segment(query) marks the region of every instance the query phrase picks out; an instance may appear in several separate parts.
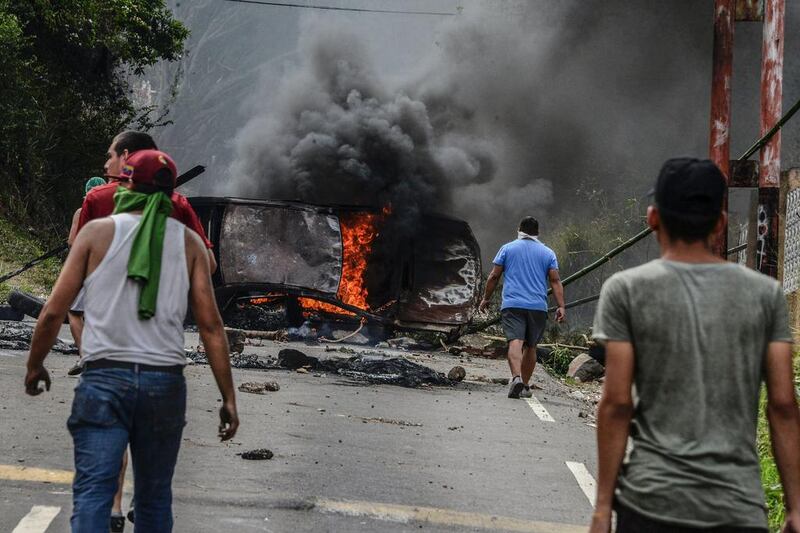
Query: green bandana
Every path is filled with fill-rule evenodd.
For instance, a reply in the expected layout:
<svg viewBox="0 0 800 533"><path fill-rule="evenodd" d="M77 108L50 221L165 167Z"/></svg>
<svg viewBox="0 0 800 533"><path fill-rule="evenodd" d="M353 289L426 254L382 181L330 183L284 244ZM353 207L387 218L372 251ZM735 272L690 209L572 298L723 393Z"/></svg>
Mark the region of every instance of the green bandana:
<svg viewBox="0 0 800 533"><path fill-rule="evenodd" d="M142 210L143 212L132 245L128 265L128 278L141 283L142 287L139 300L138 313L140 319L146 320L154 317L158 294L164 238L168 218L172 210L172 200L164 193L145 194L127 189L119 186L114 196L115 208L113 214Z"/></svg>

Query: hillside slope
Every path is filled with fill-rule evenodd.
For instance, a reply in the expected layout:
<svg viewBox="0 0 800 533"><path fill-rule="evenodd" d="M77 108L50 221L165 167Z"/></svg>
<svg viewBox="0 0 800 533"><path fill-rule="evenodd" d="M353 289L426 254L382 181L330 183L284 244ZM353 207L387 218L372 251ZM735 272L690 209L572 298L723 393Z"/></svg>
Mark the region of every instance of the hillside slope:
<svg viewBox="0 0 800 533"><path fill-rule="evenodd" d="M15 270L32 259L41 255L48 250L45 246L23 229L0 217L0 276ZM44 298L48 296L59 273L62 263L61 258L51 258L23 273L5 282L0 284L0 303L5 303L8 294L13 288L28 292L36 296Z"/></svg>

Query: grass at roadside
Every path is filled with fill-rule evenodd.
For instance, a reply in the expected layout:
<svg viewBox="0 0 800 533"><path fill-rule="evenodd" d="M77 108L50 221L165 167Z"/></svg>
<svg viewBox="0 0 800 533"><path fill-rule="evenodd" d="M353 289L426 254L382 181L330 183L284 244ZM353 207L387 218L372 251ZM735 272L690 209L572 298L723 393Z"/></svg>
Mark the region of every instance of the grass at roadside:
<svg viewBox="0 0 800 533"><path fill-rule="evenodd" d="M766 393L762 391L759 416L757 445L761 468L762 483L764 487L766 503L769 511L769 522L770 530L777 532L783 524L785 512L783 501L783 492L776 464L772 455L771 442L766 414ZM800 351L796 351L794 358L795 386L800 386Z"/></svg>
<svg viewBox="0 0 800 533"><path fill-rule="evenodd" d="M17 269L32 259L44 253L47 248L20 228L0 217L0 276ZM19 289L33 294L40 297L47 297L58 275L62 264L60 258L51 258L14 278L0 284L0 303L4 303L9 292L13 289Z"/></svg>

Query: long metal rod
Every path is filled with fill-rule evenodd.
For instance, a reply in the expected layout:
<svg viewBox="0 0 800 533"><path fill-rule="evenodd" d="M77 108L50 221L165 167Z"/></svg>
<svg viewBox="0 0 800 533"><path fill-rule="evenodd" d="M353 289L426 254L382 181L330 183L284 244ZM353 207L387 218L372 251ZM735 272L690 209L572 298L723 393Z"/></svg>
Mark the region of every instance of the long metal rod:
<svg viewBox="0 0 800 533"><path fill-rule="evenodd" d="M726 255L727 256L729 256L741 251L743 251L747 248L748 244L744 243L727 250Z"/></svg>
<svg viewBox="0 0 800 533"><path fill-rule="evenodd" d="M588 303L594 302L600 298L600 293L594 295L576 300L572 302L565 304L565 309L569 309L575 307ZM558 306L553 306L548 309L549 313L557 310Z"/></svg>
<svg viewBox="0 0 800 533"><path fill-rule="evenodd" d="M0 284L22 273L45 260L49 258L57 255L69 248L67 243L64 243L56 248L51 250L36 258L30 261L15 271L7 274L0 277Z"/></svg>
<svg viewBox="0 0 800 533"><path fill-rule="evenodd" d="M568 276L562 280L562 285L566 286L604 264L617 255L630 247L650 234L653 231L648 227L636 235L605 254L597 260L576 272ZM549 290L548 294L553 291Z"/></svg>
<svg viewBox="0 0 800 533"><path fill-rule="evenodd" d="M202 165L198 165L185 172L176 178L176 187L179 187L190 181L204 172L206 168Z"/></svg>
<svg viewBox="0 0 800 533"><path fill-rule="evenodd" d="M754 154L766 144L782 127L788 120L792 118L797 111L800 110L800 98L781 118L770 130L750 147L745 153L740 156L739 160L746 160Z"/></svg>
<svg viewBox="0 0 800 533"><path fill-rule="evenodd" d="M305 4L257 0L225 0L231 2L281 7L311 9L333 11L372 13L395 14L424 15L447 16L455 16L457 13L452 12L408 11L383 9L353 8Z"/></svg>

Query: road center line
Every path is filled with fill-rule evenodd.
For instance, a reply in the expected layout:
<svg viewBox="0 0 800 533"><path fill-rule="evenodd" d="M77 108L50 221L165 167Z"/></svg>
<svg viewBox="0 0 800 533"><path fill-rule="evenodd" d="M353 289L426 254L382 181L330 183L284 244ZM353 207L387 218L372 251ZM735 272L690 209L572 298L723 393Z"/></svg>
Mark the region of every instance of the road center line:
<svg viewBox="0 0 800 533"><path fill-rule="evenodd" d="M39 506L32 507L30 511L18 524L11 533L44 533L60 511L61 507Z"/></svg>
<svg viewBox="0 0 800 533"><path fill-rule="evenodd" d="M532 398L523 398L540 420L547 422L556 422L553 418L541 403L537 400L535 396L530 397Z"/></svg>
<svg viewBox="0 0 800 533"><path fill-rule="evenodd" d="M475 513L465 512L436 508L377 503L360 501L336 501L323 499L315 502L315 508L321 511L354 517L364 517L379 520L406 524L412 522L448 526L531 533L572 533L585 532L586 527L573 525L527 520Z"/></svg>
<svg viewBox="0 0 800 533"><path fill-rule="evenodd" d="M570 470L578 483L581 489L593 507L595 506L596 490L596 484L595 480L583 463L566 461L566 465Z"/></svg>
<svg viewBox="0 0 800 533"><path fill-rule="evenodd" d="M72 483L74 475L72 471L39 468L14 465L4 465L0 464L0 480L40 482L70 485Z"/></svg>

